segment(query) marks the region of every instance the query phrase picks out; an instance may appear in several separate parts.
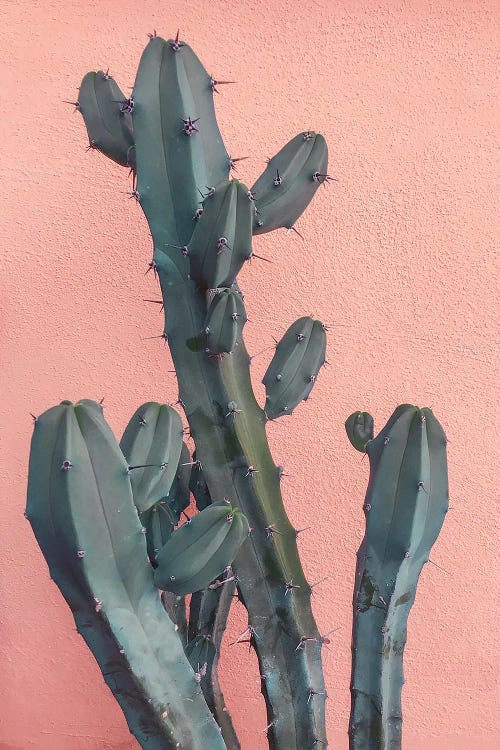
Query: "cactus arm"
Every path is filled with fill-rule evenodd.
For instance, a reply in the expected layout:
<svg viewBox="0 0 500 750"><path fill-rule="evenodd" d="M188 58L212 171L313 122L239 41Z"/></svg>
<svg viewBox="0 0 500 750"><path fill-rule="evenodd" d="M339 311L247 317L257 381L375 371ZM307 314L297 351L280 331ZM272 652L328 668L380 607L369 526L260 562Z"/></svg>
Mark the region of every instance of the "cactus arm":
<svg viewBox="0 0 500 750"><path fill-rule="evenodd" d="M135 164L133 155L134 145L131 116L126 106L126 98L112 78L102 71L87 73L82 80L76 104L76 108L83 116L89 139L89 147L97 149L121 166L127 166L134 168Z"/></svg>
<svg viewBox="0 0 500 750"><path fill-rule="evenodd" d="M278 469L272 458L265 433L266 416L255 399L251 385L249 366L250 360L241 339L232 356L222 360L221 371L228 394L242 412L234 416L235 431L248 462L258 470L251 481L258 499L257 510L252 517L248 516L250 524L254 529L252 541L257 564L267 569L265 574L260 573L250 555L246 561L240 553L233 566L240 582L247 576L253 581L250 589L254 598L255 590L261 589L261 595L270 599L258 609L245 599L245 592L239 582L240 591L250 613L266 611L271 608L263 637L253 639L259 662L267 699L269 723L274 722L269 734L275 734L276 747L306 747L312 746L312 742L326 742L324 731L324 715L325 689L321 665L321 639L313 617L310 602L311 589L304 576L298 553L296 541L297 533L288 520L282 501ZM262 631L262 621L258 616L254 618L257 632ZM304 638L309 638L305 648L297 648ZM289 581L299 588L286 588ZM245 575L239 570L246 563Z"/></svg>
<svg viewBox="0 0 500 750"><path fill-rule="evenodd" d="M308 131L297 135L278 152L268 163L267 167L250 190L254 197L255 211L253 227L253 234L261 234L283 227L291 229L311 201L318 187L331 179L326 173L328 162L328 149L323 136Z"/></svg>
<svg viewBox="0 0 500 750"><path fill-rule="evenodd" d="M62 413L50 456L35 429L32 451L50 466L47 504L56 539L68 561L68 568L85 586L125 657L146 701L150 700L158 722L164 726L165 750L181 745L192 750L205 748L207 736L216 749L225 746L202 698L173 627L163 610L152 582L152 571L147 562L145 542L133 500L126 463L96 404L83 401L74 407L67 402L55 408ZM28 517L33 507L38 514L40 478L34 477L28 501ZM46 420L43 414L39 422Z"/></svg>
<svg viewBox="0 0 500 750"><path fill-rule="evenodd" d="M210 79L188 45L183 44L175 50L173 44L155 36L146 47L140 62L134 88L134 108L133 115L138 171L137 189L155 242L162 246L166 243L181 247L188 243L194 228L194 216L200 202L200 192L226 179L229 169L229 158L224 148L215 117ZM191 133L188 122L194 122ZM208 146L211 139L214 145Z"/></svg>
<svg viewBox="0 0 500 750"><path fill-rule="evenodd" d="M404 405L397 409L382 432L365 446L370 459L370 479L364 507L367 521L366 532L359 552L354 601L353 640L352 705L350 727L350 750L399 750L401 746L402 714L401 705L401 690L403 683L403 653L407 636L407 619L414 601L419 575L441 528L447 508L448 499L445 437L442 429L430 410Z"/></svg>

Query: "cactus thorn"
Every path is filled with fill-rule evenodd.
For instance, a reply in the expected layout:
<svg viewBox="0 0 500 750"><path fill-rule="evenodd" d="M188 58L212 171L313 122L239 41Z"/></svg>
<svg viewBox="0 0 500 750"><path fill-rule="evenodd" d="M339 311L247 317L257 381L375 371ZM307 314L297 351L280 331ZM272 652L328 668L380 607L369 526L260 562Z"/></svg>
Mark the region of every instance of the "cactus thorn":
<svg viewBox="0 0 500 750"><path fill-rule="evenodd" d="M428 557L428 562L429 562L435 566L437 568L443 572L447 574L449 574L449 572L447 571L429 558Z"/></svg>
<svg viewBox="0 0 500 750"><path fill-rule="evenodd" d="M193 216L193 221L198 221L203 213L203 209L202 207L198 207L200 208L196 209L195 213Z"/></svg>
<svg viewBox="0 0 500 750"><path fill-rule="evenodd" d="M236 172L238 172L238 170L236 166L237 162L248 159L249 157L247 156L245 157L241 157L235 158L229 157L229 168Z"/></svg>
<svg viewBox="0 0 500 750"><path fill-rule="evenodd" d="M269 259L263 256L258 255L254 252L251 249L249 254L246 258L247 261L251 261L254 258L265 261L266 262L271 263L273 262Z"/></svg>
<svg viewBox="0 0 500 750"><path fill-rule="evenodd" d="M229 410L225 417L226 418L232 415L235 415L242 412L243 411L237 408L237 404L234 402L229 402L227 406Z"/></svg>
<svg viewBox="0 0 500 750"><path fill-rule="evenodd" d="M134 198L138 203L140 203L141 197L140 193L134 187L130 193L127 193L130 199Z"/></svg>
<svg viewBox="0 0 500 750"><path fill-rule="evenodd" d="M310 591L311 589L311 593L313 593L313 589L322 583L326 580L327 580L332 577L330 576L326 576L311 584L309 585Z"/></svg>
<svg viewBox="0 0 500 750"><path fill-rule="evenodd" d="M274 187L277 187L281 186L283 180L279 173L279 171L277 168L276 173L276 177L273 179L273 183Z"/></svg>
<svg viewBox="0 0 500 750"><path fill-rule="evenodd" d="M187 119L183 119L183 126L182 131L185 135L190 136L194 133L199 132L198 127L197 129L196 124L200 118L192 119L191 117L187 117Z"/></svg>
<svg viewBox="0 0 500 750"><path fill-rule="evenodd" d="M170 42L170 47L173 52L177 52L183 44L183 43L179 41L179 32L180 30L178 28L176 36L174 40Z"/></svg>
<svg viewBox="0 0 500 750"><path fill-rule="evenodd" d="M61 100L65 103L71 104L74 108L74 113L75 111L79 111L81 110L81 106L79 102L77 101Z"/></svg>
<svg viewBox="0 0 500 750"><path fill-rule="evenodd" d="M295 650L296 651L304 650L308 641L316 641L316 638L314 638L302 636Z"/></svg>
<svg viewBox="0 0 500 750"><path fill-rule="evenodd" d="M163 310L163 306L164 306L163 300L145 299L143 298L142 302L143 301L151 303L159 304L161 305L160 312Z"/></svg>
<svg viewBox="0 0 500 750"><path fill-rule="evenodd" d="M250 642L252 637L258 638L257 637L255 629L252 625L248 625L248 626L238 637L234 642L230 644L231 646L239 643ZM243 637L248 634L250 639L243 639Z"/></svg>
<svg viewBox="0 0 500 750"><path fill-rule="evenodd" d="M218 89L217 91L217 86L222 85L229 84L233 84L237 82L233 81L229 81L217 80L212 76L210 76L210 87L213 93L219 93Z"/></svg>
<svg viewBox="0 0 500 750"><path fill-rule="evenodd" d="M330 642L329 636L340 629L341 629L341 625L337 627L332 629L325 634L324 635L320 635L320 645L325 645L328 649L328 644L330 644L331 640Z"/></svg>
<svg viewBox="0 0 500 750"><path fill-rule="evenodd" d="M302 533L312 528L310 525L309 527L305 527L297 529L295 529L295 535L297 536Z"/></svg>
<svg viewBox="0 0 500 750"><path fill-rule="evenodd" d="M287 596L289 592L295 589L302 588L298 585L293 583L293 579L290 579L292 580L286 582L285 585L285 594L283 595Z"/></svg>
<svg viewBox="0 0 500 750"><path fill-rule="evenodd" d="M281 534L282 532L278 531L275 526L274 524L269 524L269 525L265 527L266 534L268 539L272 538L275 533Z"/></svg>
<svg viewBox="0 0 500 750"><path fill-rule="evenodd" d="M154 276L156 280L157 276L157 265L153 258L153 260L148 264L148 267L145 273L146 276L149 271L153 270Z"/></svg>
<svg viewBox="0 0 500 750"><path fill-rule="evenodd" d="M303 139L304 141L308 141L310 140L314 137L314 133L310 130L308 130L303 133Z"/></svg>
<svg viewBox="0 0 500 750"><path fill-rule="evenodd" d="M166 462L161 464L148 464L129 466L127 468L127 472L125 473L129 474L134 470L144 468L154 467L163 469L167 466Z"/></svg>
<svg viewBox="0 0 500 750"><path fill-rule="evenodd" d="M324 173L320 173L319 171L315 171L312 175L312 180L321 184L328 183L326 182L333 181L339 181L335 178L329 175Z"/></svg>
<svg viewBox="0 0 500 750"><path fill-rule="evenodd" d="M232 576L227 578L223 580L217 580L211 584L209 584L208 589L213 590L215 590L219 588L225 584L229 582L236 581L237 579L234 575Z"/></svg>
<svg viewBox="0 0 500 750"><path fill-rule="evenodd" d="M147 34L150 40L157 37L157 33L155 28L151 34L151 32Z"/></svg>
<svg viewBox="0 0 500 750"><path fill-rule="evenodd" d="M89 144L86 149L86 153L87 152L91 150L94 150L98 148L95 140L93 139L89 139Z"/></svg>
<svg viewBox="0 0 500 750"><path fill-rule="evenodd" d="M307 702L308 704L314 696L317 695L324 695L326 700L327 695L326 691L316 691L311 688L309 690L309 694Z"/></svg>
<svg viewBox="0 0 500 750"><path fill-rule="evenodd" d="M287 234L288 234L292 231L296 233L303 241L304 239L304 238L302 234L293 226L292 226L288 228L287 229Z"/></svg>
<svg viewBox="0 0 500 750"><path fill-rule="evenodd" d="M34 414L30 412L30 414L33 419L33 423L36 424L38 421L38 417L34 415Z"/></svg>
<svg viewBox="0 0 500 750"><path fill-rule="evenodd" d="M72 462L70 460L66 459L62 462L60 469L64 471L69 471L73 466Z"/></svg>
<svg viewBox="0 0 500 750"><path fill-rule="evenodd" d="M248 465L247 473L243 476L253 478L254 474L259 472L257 469L250 465L249 467Z"/></svg>
<svg viewBox="0 0 500 750"><path fill-rule="evenodd" d="M165 332L162 333L162 334L155 336L146 337L142 340L150 340L159 338L163 339L165 343L168 341L168 334Z"/></svg>
<svg viewBox="0 0 500 750"><path fill-rule="evenodd" d="M277 719L274 719L267 725L263 731L266 735L268 734L270 729L276 725L277 721Z"/></svg>

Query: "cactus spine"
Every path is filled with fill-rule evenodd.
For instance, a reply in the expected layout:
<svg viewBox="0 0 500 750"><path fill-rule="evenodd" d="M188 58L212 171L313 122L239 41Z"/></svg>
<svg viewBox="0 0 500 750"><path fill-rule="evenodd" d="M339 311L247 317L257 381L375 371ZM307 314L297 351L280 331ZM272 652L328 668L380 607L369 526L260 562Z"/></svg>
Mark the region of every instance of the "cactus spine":
<svg viewBox="0 0 500 750"><path fill-rule="evenodd" d="M401 691L403 683L403 655L407 634L407 619L415 598L419 575L442 526L448 506L446 439L442 428L430 409L405 404L398 407L377 437L365 443L370 462L370 477L364 505L366 532L358 554L353 605L353 662L351 686L352 702L349 736L351 750L397 750L401 748L402 726Z"/></svg>

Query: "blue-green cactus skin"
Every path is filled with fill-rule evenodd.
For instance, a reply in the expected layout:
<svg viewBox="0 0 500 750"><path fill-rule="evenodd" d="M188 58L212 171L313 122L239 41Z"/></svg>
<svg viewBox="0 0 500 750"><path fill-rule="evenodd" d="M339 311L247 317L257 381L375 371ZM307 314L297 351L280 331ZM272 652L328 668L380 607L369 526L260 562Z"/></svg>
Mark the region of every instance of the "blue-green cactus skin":
<svg viewBox="0 0 500 750"><path fill-rule="evenodd" d="M26 513L48 562L50 571L70 605L74 602L79 609L76 620L102 669L117 655L116 681L106 674L107 681L125 711L129 725L142 747L172 750L179 747L200 750L225 747L216 724L212 719L173 625L163 610L153 583L153 572L147 561L145 539L133 500L127 464L111 431L103 418L100 404L84 400L75 405L65 401L41 415L36 422L31 446L27 509ZM95 615L83 625L82 619L93 605ZM133 688L130 694L122 693L128 682ZM124 668L130 669L130 679L125 681Z"/></svg>
<svg viewBox="0 0 500 750"><path fill-rule="evenodd" d="M295 223L312 199L319 186L332 178L326 174L328 161L328 150L324 137L309 130L297 135L278 152L268 163L266 169L251 188L254 204L253 234L262 234L280 228L292 229Z"/></svg>
<svg viewBox="0 0 500 750"><path fill-rule="evenodd" d="M365 453L366 445L369 440L373 439L374 433L374 421L372 416L367 412L363 412L357 411L350 415L345 422L346 433L352 445L360 452Z"/></svg>
<svg viewBox="0 0 500 750"><path fill-rule="evenodd" d="M161 549L156 558L157 565L154 576L155 585L160 589L182 595L197 591L208 585L232 563L239 549L249 534L249 528L247 520L241 512L226 503L212 505L203 510L174 532Z"/></svg>
<svg viewBox="0 0 500 750"><path fill-rule="evenodd" d="M401 750L402 726L401 691L403 683L403 653L407 637L407 619L414 601L420 572L440 531L448 506L448 492L446 442L444 431L430 409L405 404L397 408L382 431L365 445L370 463L370 477L364 505L366 530L358 555L353 606L353 664L351 685L352 703L349 734L351 750Z"/></svg>
<svg viewBox="0 0 500 750"><path fill-rule="evenodd" d="M77 101L74 106L82 113L89 137L89 147L97 149L114 161L122 166L135 167L134 142L133 138L131 112L132 103L123 94L111 76L103 71L88 72L82 80Z"/></svg>
<svg viewBox="0 0 500 750"><path fill-rule="evenodd" d="M292 414L296 406L303 400L307 399L325 362L326 348L326 329L324 324L309 317L302 317L292 324L278 343L274 355L262 381L266 388L266 402L265 411L268 419L275 419L280 416Z"/></svg>

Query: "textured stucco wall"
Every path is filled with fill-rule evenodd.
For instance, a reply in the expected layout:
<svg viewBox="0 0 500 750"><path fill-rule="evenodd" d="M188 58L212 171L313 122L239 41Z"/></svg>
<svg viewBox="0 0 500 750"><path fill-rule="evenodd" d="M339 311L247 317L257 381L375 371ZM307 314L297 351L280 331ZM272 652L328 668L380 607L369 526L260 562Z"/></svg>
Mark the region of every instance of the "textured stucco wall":
<svg viewBox="0 0 500 750"><path fill-rule="evenodd" d="M494 69L500 6L492 0L379 1L280 0L240 2L122 1L3 0L0 4L1 111L0 168L2 450L1 591L0 747L27 750L125 750L134 747L123 719L73 624L23 517L31 416L64 398L105 398L105 414L118 435L139 402L177 398L169 357L161 342L143 340L161 331L161 314L141 300L154 292L153 276L143 274L152 249L140 208L127 198L127 173L94 152L86 153L83 123L62 100L74 98L83 72L108 65L123 87L131 86L148 30L170 37L178 28L214 75L237 80L217 97L217 109L230 154L251 156L240 172L250 185L269 157L295 132L311 127L325 134L331 150L330 172L340 180L321 190L299 225L305 240L279 233L256 239L256 251L275 261L247 266L242 277L251 320L247 335L249 352L259 351L301 314L314 314L330 324L329 368L322 372L310 402L268 429L276 459L286 465L285 499L293 523L313 528L299 539L309 581L329 576L317 590L313 605L322 631L341 625L325 655L330 746L345 750L349 700L351 600L355 554L363 528L362 502L369 465L346 444L343 419L357 407L373 412L379 428L400 401L432 406L448 432L452 508L432 556L439 567L426 565L410 622L404 694L406 750L467 750L500 746L496 705L498 534L495 511L498 495L498 437L494 379L497 282L493 245L499 234L494 192L498 166L494 135L498 98ZM254 657L236 647L226 650L223 679L245 750L263 750L265 721ZM244 615L237 604L228 639L243 630ZM256 389L267 362L267 353L254 361Z"/></svg>

